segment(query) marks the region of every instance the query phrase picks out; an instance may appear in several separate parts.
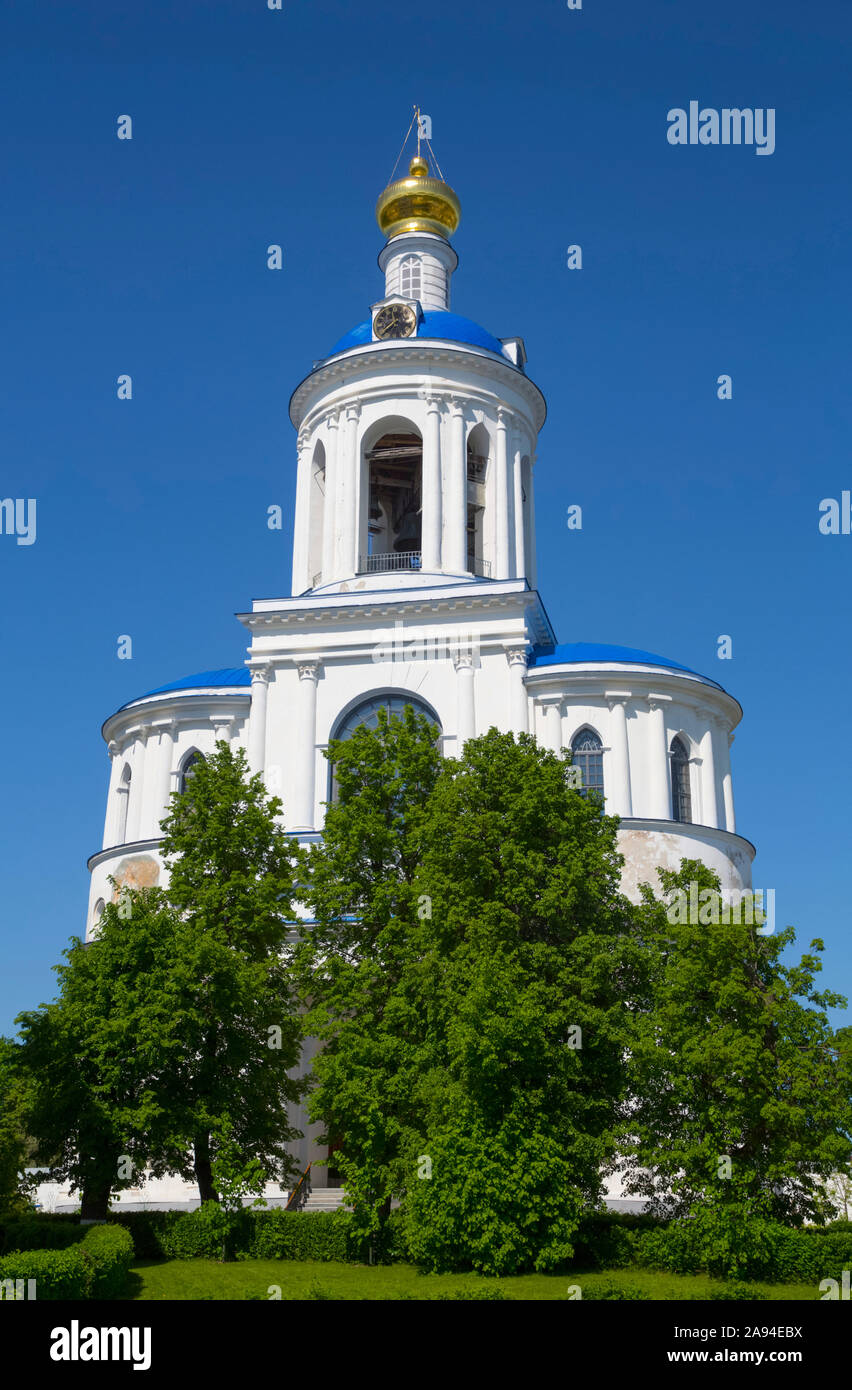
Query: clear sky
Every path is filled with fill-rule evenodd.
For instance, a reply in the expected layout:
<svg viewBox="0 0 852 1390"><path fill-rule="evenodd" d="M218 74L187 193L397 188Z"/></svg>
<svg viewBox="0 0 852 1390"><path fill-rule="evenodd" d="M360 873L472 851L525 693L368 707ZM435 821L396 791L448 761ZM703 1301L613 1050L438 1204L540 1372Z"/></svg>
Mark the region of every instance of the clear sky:
<svg viewBox="0 0 852 1390"><path fill-rule="evenodd" d="M847 872L852 828L849 603L852 536L819 534L819 502L850 488L849 0L807 4L786 0L583 0L579 11L560 0L354 4L336 0L183 0L173 5L9 0L0 23L0 106L4 153L1 497L37 499L37 540L30 546L0 535L3 773L1 1028L55 992L51 966L86 916L88 856L101 846L109 764L99 725L120 704L174 677L245 661L246 633L233 617L255 598L288 593L296 441L286 411L291 390L382 292L373 205L390 174L415 100L433 120L433 147L462 204L453 307L498 335L525 337L529 370L550 404L536 466L539 585L560 640L620 643L663 653L720 681L746 710L733 750L738 830L756 844L755 885L775 888L778 923L827 941L825 983L852 992ZM668 144L667 112L700 106L775 109L776 149ZM268 244L284 246L284 270L266 269ZM284 506L284 532L266 528L269 504ZM132 373L133 401L116 399L116 377ZM117 117L132 116L133 141L116 139ZM566 528L569 505L583 506L583 531ZM133 660L117 659L118 635L133 636ZM566 248L582 245L583 270L567 269ZM719 375L732 376L732 400L717 399ZM733 659L716 658L720 635L732 637Z"/></svg>

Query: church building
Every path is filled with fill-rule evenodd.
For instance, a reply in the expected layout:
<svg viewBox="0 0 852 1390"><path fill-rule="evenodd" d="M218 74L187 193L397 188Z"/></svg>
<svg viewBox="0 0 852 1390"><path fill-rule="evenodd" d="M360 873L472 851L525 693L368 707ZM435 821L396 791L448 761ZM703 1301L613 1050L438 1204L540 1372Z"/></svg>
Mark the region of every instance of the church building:
<svg viewBox="0 0 852 1390"><path fill-rule="evenodd" d="M458 257L451 242L462 212L456 193L418 152L406 174L383 189L375 212L384 243L377 258L385 283L365 284L366 315L315 362L291 395L290 416L296 437L291 593L257 600L238 617L245 630L247 658L241 665L236 639L230 666L170 680L120 707L102 726L110 761L103 846L92 855L87 934L91 938L115 882L136 887L164 882L158 829L169 799L220 739L246 750L250 766L283 801L285 828L303 842L319 838L331 789L324 749L385 709L392 713L411 703L436 725L445 755L459 756L466 740L490 729L531 733L550 750L570 748L583 785L601 791L608 812L619 816L624 891L635 898L641 881L657 884L656 867L678 868L681 858L698 858L718 873L724 890L750 888L754 847L736 832L730 749L743 710L717 682L653 652L590 641L588 632L568 632L560 643L537 586L535 504L538 439L547 415L544 396L528 373L524 339L496 336L450 307ZM298 1147L301 1159L323 1158L300 1111L292 1118L308 1136ZM314 1186L326 1182L326 1169L316 1170Z"/></svg>

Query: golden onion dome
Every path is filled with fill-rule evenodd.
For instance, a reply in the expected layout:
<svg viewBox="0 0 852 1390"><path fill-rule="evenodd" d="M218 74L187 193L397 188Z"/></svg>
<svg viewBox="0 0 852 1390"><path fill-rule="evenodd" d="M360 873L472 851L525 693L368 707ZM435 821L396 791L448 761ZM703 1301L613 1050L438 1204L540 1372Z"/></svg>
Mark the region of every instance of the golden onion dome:
<svg viewBox="0 0 852 1390"><path fill-rule="evenodd" d="M438 235L448 240L458 227L461 215L460 201L454 191L441 179L430 177L427 161L418 155L410 161L409 176L390 183L379 196L376 207L376 216L379 227L387 239L406 233L425 232Z"/></svg>

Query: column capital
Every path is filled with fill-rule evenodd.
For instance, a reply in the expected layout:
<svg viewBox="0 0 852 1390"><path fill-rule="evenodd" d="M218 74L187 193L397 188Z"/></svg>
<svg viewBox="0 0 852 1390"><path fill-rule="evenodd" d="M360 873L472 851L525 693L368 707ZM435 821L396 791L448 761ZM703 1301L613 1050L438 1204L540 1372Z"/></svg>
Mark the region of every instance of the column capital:
<svg viewBox="0 0 852 1390"><path fill-rule="evenodd" d="M318 660L308 660L298 663L297 668L300 681L311 680L316 681L319 676L321 665Z"/></svg>
<svg viewBox="0 0 852 1390"><path fill-rule="evenodd" d="M474 657L472 652L467 651L457 653L452 657L454 668L457 673L462 670L474 670Z"/></svg>
<svg viewBox="0 0 852 1390"><path fill-rule="evenodd" d="M326 416L324 422L327 428L331 430L336 430L339 425L339 415L340 413L338 409L332 409Z"/></svg>
<svg viewBox="0 0 852 1390"><path fill-rule="evenodd" d="M652 711L659 709L665 709L666 705L671 704L673 697L665 694L648 694L645 699L649 707Z"/></svg>
<svg viewBox="0 0 852 1390"><path fill-rule="evenodd" d="M121 745L115 740L110 740L107 746L108 753L111 759L116 757L121 752Z"/></svg>
<svg viewBox="0 0 852 1390"><path fill-rule="evenodd" d="M512 412L505 405L499 405L496 412L497 418L497 424L499 429L506 430L513 418Z"/></svg>
<svg viewBox="0 0 852 1390"><path fill-rule="evenodd" d="M361 412L361 406L359 402L349 404L345 408L347 422L357 421L359 419Z"/></svg>
<svg viewBox="0 0 852 1390"><path fill-rule="evenodd" d="M546 710L554 708L560 711L563 705L564 697L560 695L544 695L535 697L537 703L541 709Z"/></svg>
<svg viewBox="0 0 852 1390"><path fill-rule="evenodd" d="M604 692L604 697L611 712L617 706L626 706L627 702L633 698L632 691L614 690Z"/></svg>
<svg viewBox="0 0 852 1390"><path fill-rule="evenodd" d="M464 402L462 398L457 396L449 396L447 403L452 417L456 419L464 417Z"/></svg>
<svg viewBox="0 0 852 1390"><path fill-rule="evenodd" d="M527 644L525 644L504 645L507 661L510 667L522 667L526 669L528 662Z"/></svg>
<svg viewBox="0 0 852 1390"><path fill-rule="evenodd" d="M270 663L258 663L260 664L250 666L251 678L252 684L259 683L268 683L272 673L272 667Z"/></svg>

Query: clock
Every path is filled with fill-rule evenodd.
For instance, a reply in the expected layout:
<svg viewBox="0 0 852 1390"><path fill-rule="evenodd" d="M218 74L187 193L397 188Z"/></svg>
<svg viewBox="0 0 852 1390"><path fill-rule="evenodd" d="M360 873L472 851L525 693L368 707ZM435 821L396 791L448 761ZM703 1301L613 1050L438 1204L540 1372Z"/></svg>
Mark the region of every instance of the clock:
<svg viewBox="0 0 852 1390"><path fill-rule="evenodd" d="M381 339L410 337L416 327L417 319L415 311L411 306L403 303L393 303L386 305L379 309L374 318L373 327L376 338Z"/></svg>

